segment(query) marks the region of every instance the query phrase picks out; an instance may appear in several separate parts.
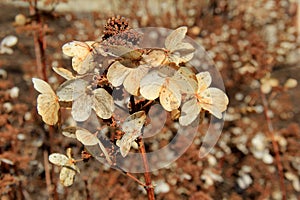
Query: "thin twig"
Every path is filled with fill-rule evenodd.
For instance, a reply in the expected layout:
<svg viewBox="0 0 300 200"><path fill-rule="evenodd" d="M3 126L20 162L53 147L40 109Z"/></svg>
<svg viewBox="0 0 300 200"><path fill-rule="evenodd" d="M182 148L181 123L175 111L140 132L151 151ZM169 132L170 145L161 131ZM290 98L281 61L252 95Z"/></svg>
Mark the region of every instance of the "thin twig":
<svg viewBox="0 0 300 200"><path fill-rule="evenodd" d="M261 96L264 109L264 115L266 119L268 130L268 134L271 139L273 148L274 150L276 162L277 167L280 180L280 186L282 194L282 199L285 200L286 200L286 191L284 181L283 168L279 152L279 147L274 135L274 130L272 122L268 114L269 109L268 102L264 93L261 90Z"/></svg>
<svg viewBox="0 0 300 200"><path fill-rule="evenodd" d="M146 188L147 192L148 200L155 200L154 189L153 185L152 184L150 170L149 171L149 166L146 154L144 143L142 138L140 136L137 140L138 142L140 154L141 154L144 166L145 171L144 174L146 185L145 190Z"/></svg>
<svg viewBox="0 0 300 200"><path fill-rule="evenodd" d="M40 76L47 82L46 65L45 49L44 49L46 45L45 41L45 37L43 29L44 29L42 22L40 22L40 17L37 11L37 6L36 8L37 3L38 2L34 1L34 4L30 4L29 9L30 15L35 16L36 16L36 20L32 21L32 25L35 26L35 25L39 27L38 29L34 31L33 36L34 34L34 43L36 60L37 68L37 74Z"/></svg>
<svg viewBox="0 0 300 200"><path fill-rule="evenodd" d="M123 171L121 172L127 176L132 179L139 184L144 187L147 187L146 184L141 181L134 176L130 173L125 171L121 168L117 166L113 166L115 167L121 171Z"/></svg>
<svg viewBox="0 0 300 200"><path fill-rule="evenodd" d="M51 198L52 191L51 184L51 177L49 167L48 158L48 154L47 150L44 150L43 152L44 162L45 174L46 182L47 190L49 197L50 200Z"/></svg>

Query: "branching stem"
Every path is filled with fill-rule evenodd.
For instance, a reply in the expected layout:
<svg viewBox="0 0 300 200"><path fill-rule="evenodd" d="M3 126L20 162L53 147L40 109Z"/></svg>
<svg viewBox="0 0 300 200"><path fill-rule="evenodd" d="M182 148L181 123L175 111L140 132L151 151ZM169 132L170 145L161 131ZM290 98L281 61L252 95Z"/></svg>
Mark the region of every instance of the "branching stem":
<svg viewBox="0 0 300 200"><path fill-rule="evenodd" d="M268 114L269 109L268 102L264 93L261 90L261 96L264 109L264 115L267 123L268 131L267 131L270 138L271 138L272 144L274 150L277 168L279 176L280 186L282 194L282 199L285 200L286 200L286 191L284 182L283 167L282 165L280 156L278 143L275 138L274 134L274 130L272 122Z"/></svg>

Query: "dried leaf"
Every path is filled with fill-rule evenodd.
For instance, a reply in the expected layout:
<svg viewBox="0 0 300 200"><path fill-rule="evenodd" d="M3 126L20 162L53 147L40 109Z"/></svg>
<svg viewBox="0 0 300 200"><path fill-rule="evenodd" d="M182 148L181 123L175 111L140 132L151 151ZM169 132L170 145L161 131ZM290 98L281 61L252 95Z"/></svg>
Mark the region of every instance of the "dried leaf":
<svg viewBox="0 0 300 200"><path fill-rule="evenodd" d="M191 98L184 103L181 110L181 115L179 119L179 123L184 126L191 124L196 118L199 114L202 109L207 110L216 117L220 119L222 118L222 114L226 109L229 102L228 98L225 93L221 90L213 87L209 87L212 81L209 72L199 72L196 76L198 83L198 87L195 91Z"/></svg>
<svg viewBox="0 0 300 200"><path fill-rule="evenodd" d="M36 90L41 93L38 97L37 102L37 108L39 115L41 115L44 122L50 125L53 125L57 123L58 119L58 112L60 107L58 102L58 98L52 89L49 84L42 80L41 79L33 78L32 81Z"/></svg>
<svg viewBox="0 0 300 200"><path fill-rule="evenodd" d="M62 166L60 174L60 182L65 186L69 186L73 184L76 173L76 172L80 173L80 172L79 168L75 165L75 161L74 160L71 156L71 149L69 148L68 147L67 152L68 157L62 154L58 153L52 153L49 157L49 161L54 164L58 166Z"/></svg>
<svg viewBox="0 0 300 200"><path fill-rule="evenodd" d="M58 166L62 166L66 164L67 162L68 164L69 159L68 157L62 154L58 153L52 153L49 157L49 161L54 164Z"/></svg>
<svg viewBox="0 0 300 200"><path fill-rule="evenodd" d="M182 42L185 37L185 35L187 31L187 27L180 27L175 30L166 38L165 42L165 46L168 51L169 49L169 54L168 56L169 62L173 62L177 65L180 63L184 63L189 61L193 58L195 49L194 48L191 44Z"/></svg>
<svg viewBox="0 0 300 200"><path fill-rule="evenodd" d="M112 64L108 70L107 77L110 83L115 87L117 87L123 84L126 91L133 95L138 95L139 93L139 89L140 85L139 84L142 78L148 73L149 69L150 68L146 65L141 65L136 68L130 68L126 67L118 61L116 61L116 62Z"/></svg>
<svg viewBox="0 0 300 200"><path fill-rule="evenodd" d="M67 80L75 79L75 77L72 73L72 72L64 68L60 67L52 67L53 70L59 75Z"/></svg>
<svg viewBox="0 0 300 200"><path fill-rule="evenodd" d="M91 71L95 68L95 64L93 60L93 49L92 45L96 42L91 41L83 42L77 41L73 41L63 45L62 50L65 55L72 57L72 66L74 70L80 74L84 74L90 71Z"/></svg>
<svg viewBox="0 0 300 200"><path fill-rule="evenodd" d="M120 147L121 156L126 157L130 149L132 144L141 134L142 127L143 127L146 120L146 115L144 111L140 111L133 114L126 118L126 119L122 125L121 127L122 129L125 133L122 137L120 141L119 139L116 144Z"/></svg>
<svg viewBox="0 0 300 200"><path fill-rule="evenodd" d="M73 126L68 126L70 127L67 127L62 130L62 134L67 137L76 139L76 137L75 133L78 128Z"/></svg>
<svg viewBox="0 0 300 200"><path fill-rule="evenodd" d="M93 90L93 103L92 107L98 116L103 119L107 119L111 118L112 115L114 110L114 103L113 98L107 91L102 88L97 88L99 89Z"/></svg>
<svg viewBox="0 0 300 200"><path fill-rule="evenodd" d="M76 136L77 140L81 142L83 145L87 145L90 146L98 144L99 140L96 135L95 135L91 133L87 130L83 129L79 129L77 130L76 131Z"/></svg>

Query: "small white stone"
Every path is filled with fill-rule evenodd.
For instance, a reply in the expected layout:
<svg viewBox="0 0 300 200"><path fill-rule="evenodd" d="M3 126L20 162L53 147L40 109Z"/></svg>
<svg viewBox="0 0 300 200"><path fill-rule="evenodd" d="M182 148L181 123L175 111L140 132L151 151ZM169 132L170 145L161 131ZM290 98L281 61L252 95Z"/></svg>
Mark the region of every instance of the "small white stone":
<svg viewBox="0 0 300 200"><path fill-rule="evenodd" d="M207 174L203 174L202 176L201 174L201 179L205 182L205 186L206 188L213 185L214 183L213 179L209 176Z"/></svg>
<svg viewBox="0 0 300 200"><path fill-rule="evenodd" d="M212 155L208 155L208 162L210 166L214 166L218 163L217 162L216 158Z"/></svg>
<svg viewBox="0 0 300 200"><path fill-rule="evenodd" d="M247 165L243 165L241 169L242 171L246 173L250 173L252 171L252 167Z"/></svg>
<svg viewBox="0 0 300 200"><path fill-rule="evenodd" d="M296 79L290 78L285 82L284 87L289 89L294 88L298 85L296 84L298 84Z"/></svg>
<svg viewBox="0 0 300 200"><path fill-rule="evenodd" d="M0 69L0 79L6 79L7 77L7 73L4 69Z"/></svg>
<svg viewBox="0 0 300 200"><path fill-rule="evenodd" d="M281 200L282 199L282 195L281 191L277 190L276 189L273 193L272 191L272 196L274 200Z"/></svg>
<svg viewBox="0 0 300 200"><path fill-rule="evenodd" d="M261 151L265 149L265 141L266 139L264 135L265 134L259 133L257 134L252 138L251 143L253 147L256 147L254 148Z"/></svg>
<svg viewBox="0 0 300 200"><path fill-rule="evenodd" d="M8 159L4 158L0 158L0 165L2 161L3 162L9 165L14 165L14 162Z"/></svg>
<svg viewBox="0 0 300 200"><path fill-rule="evenodd" d="M241 93L239 92L235 94L235 99L238 101L242 101L244 97L245 96Z"/></svg>
<svg viewBox="0 0 300 200"><path fill-rule="evenodd" d="M9 102L7 102L3 104L3 108L6 113L10 113L13 109L13 105Z"/></svg>
<svg viewBox="0 0 300 200"><path fill-rule="evenodd" d="M175 186L177 183L177 178L171 178L169 180L168 178L168 182L172 185Z"/></svg>
<svg viewBox="0 0 300 200"><path fill-rule="evenodd" d="M263 162L267 164L269 164L273 163L273 159L274 160L272 156L268 153L265 153L262 159Z"/></svg>
<svg viewBox="0 0 300 200"><path fill-rule="evenodd" d="M231 127L231 132L235 135L239 135L243 132L242 128L238 127L233 127L232 129Z"/></svg>
<svg viewBox="0 0 300 200"><path fill-rule="evenodd" d="M237 148L246 155L250 152L249 151L246 146L245 144L237 144Z"/></svg>
<svg viewBox="0 0 300 200"><path fill-rule="evenodd" d="M11 88L9 93L11 98L17 98L19 95L19 88L17 87L13 87L12 90Z"/></svg>
<svg viewBox="0 0 300 200"><path fill-rule="evenodd" d="M250 88L255 89L259 88L260 86L260 82L257 80L253 80L250 84Z"/></svg>
<svg viewBox="0 0 300 200"><path fill-rule="evenodd" d="M6 47L11 47L17 44L18 40L19 39L15 36L11 35L7 36L1 41L1 47L5 46Z"/></svg>
<svg viewBox="0 0 300 200"><path fill-rule="evenodd" d="M223 151L217 151L215 154L216 158L221 158L225 156L223 155L225 155Z"/></svg>
<svg viewBox="0 0 300 200"><path fill-rule="evenodd" d="M31 120L32 117L31 112L26 112L24 116L24 120L27 121Z"/></svg>
<svg viewBox="0 0 300 200"><path fill-rule="evenodd" d="M25 25L27 20L25 15L21 14L17 14L15 17L15 24L19 26L21 26Z"/></svg>
<svg viewBox="0 0 300 200"><path fill-rule="evenodd" d="M170 187L166 182L162 180L158 180L155 185L156 185L154 189L155 194L166 193L170 191Z"/></svg>
<svg viewBox="0 0 300 200"><path fill-rule="evenodd" d="M181 182L183 180L191 180L192 178L192 176L190 174L184 173L180 175L180 178Z"/></svg>
<svg viewBox="0 0 300 200"><path fill-rule="evenodd" d="M260 114L261 113L264 111L264 107L261 105L256 105L254 108L256 113Z"/></svg>
<svg viewBox="0 0 300 200"><path fill-rule="evenodd" d="M21 133L17 135L17 139L21 141L24 141L26 138L27 137L23 134Z"/></svg>
<svg viewBox="0 0 300 200"><path fill-rule="evenodd" d="M251 175L246 174L242 174L237 180L237 182L239 186L241 189L245 189L249 187L252 183L253 181L251 177L249 176Z"/></svg>
<svg viewBox="0 0 300 200"><path fill-rule="evenodd" d="M286 172L285 175L286 179L287 179L292 182L292 184L295 190L298 192L300 191L300 186L299 177L294 174L290 172Z"/></svg>
<svg viewBox="0 0 300 200"><path fill-rule="evenodd" d="M264 156L264 152L262 151L255 150L251 150L252 153L254 157L258 159L262 159Z"/></svg>
<svg viewBox="0 0 300 200"><path fill-rule="evenodd" d="M279 135L275 135L275 139L279 142L278 143L280 146L281 147L284 149L286 149L287 145L287 141L283 136Z"/></svg>

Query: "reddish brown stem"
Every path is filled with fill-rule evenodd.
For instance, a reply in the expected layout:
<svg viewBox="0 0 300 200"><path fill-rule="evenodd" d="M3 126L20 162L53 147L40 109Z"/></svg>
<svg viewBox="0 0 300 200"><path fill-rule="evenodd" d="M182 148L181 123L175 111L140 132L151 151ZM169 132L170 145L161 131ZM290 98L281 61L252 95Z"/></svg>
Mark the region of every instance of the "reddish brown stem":
<svg viewBox="0 0 300 200"><path fill-rule="evenodd" d="M147 185L139 180L134 176L130 173L125 171L121 168L117 166L114 167L116 167L121 171L127 176L139 184L144 187L147 187Z"/></svg>
<svg viewBox="0 0 300 200"><path fill-rule="evenodd" d="M144 174L144 175L146 186L145 188L147 192L148 200L155 200L154 189L154 188L152 184L150 170L149 171L149 166L146 154L144 143L142 137L138 138L139 151L140 151L144 166L145 171Z"/></svg>
<svg viewBox="0 0 300 200"><path fill-rule="evenodd" d="M271 139L273 148L274 150L276 162L277 167L280 180L280 186L282 194L282 199L285 200L286 200L286 191L284 182L283 167L281 161L279 150L279 146L275 138L274 134L274 130L272 122L268 114L269 109L268 102L264 93L261 90L261 96L264 109L264 115L266 119L268 130L268 134Z"/></svg>
<svg viewBox="0 0 300 200"><path fill-rule="evenodd" d="M141 185L141 186L146 187L147 187L147 185L139 180L130 173L128 172L124 172L126 175Z"/></svg>
<svg viewBox="0 0 300 200"><path fill-rule="evenodd" d="M33 33L34 39L34 43L36 60L37 70L37 75L43 79L44 81L48 82L48 80L46 70L46 56L45 52L46 44L45 36L44 27L43 23L41 21L40 16L38 12L37 5L37 0L31 0L33 1L29 1L29 9L30 15L35 16L35 20L32 21L32 26L37 26L38 28L36 31L35 29ZM52 175L54 174L54 168L52 168L51 173L49 172L48 163L48 156L50 152L51 154L51 146L49 148L49 152L45 151L44 152L44 162L46 170L46 181L49 198L50 200L53 192L53 197L54 199L58 199L58 195L55 188L52 190L50 186L51 186ZM51 145L52 143L53 139L54 129L51 125L49 128L49 139Z"/></svg>
<svg viewBox="0 0 300 200"><path fill-rule="evenodd" d="M48 153L45 149L43 152L44 161L45 173L46 183L48 194L50 194L52 193L51 182L51 178L49 166L48 159ZM50 195L49 196L50 199Z"/></svg>
<svg viewBox="0 0 300 200"><path fill-rule="evenodd" d="M34 43L36 60L37 68L37 74L41 77L47 82L46 66L45 49L44 49L46 45L45 41L45 37L43 29L44 29L43 24L41 23L39 14L38 14L36 6L37 2L35 1L31 3L29 7L30 15L35 16L36 16L36 20L32 21L32 25L34 26L38 26L38 30L34 30L33 36L34 34Z"/></svg>

